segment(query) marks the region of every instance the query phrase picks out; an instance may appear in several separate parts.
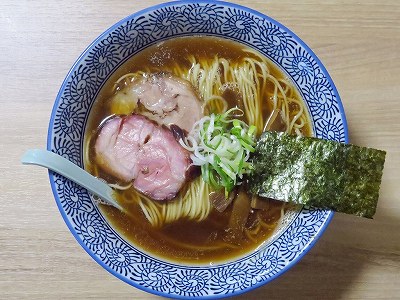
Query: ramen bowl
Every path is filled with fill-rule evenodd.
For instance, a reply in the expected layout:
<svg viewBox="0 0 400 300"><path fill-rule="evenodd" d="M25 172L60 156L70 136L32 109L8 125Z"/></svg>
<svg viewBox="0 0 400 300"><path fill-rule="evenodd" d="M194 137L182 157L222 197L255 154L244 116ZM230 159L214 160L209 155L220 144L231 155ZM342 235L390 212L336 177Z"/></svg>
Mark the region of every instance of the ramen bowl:
<svg viewBox="0 0 400 300"><path fill-rule="evenodd" d="M276 64L292 80L306 104L312 123L312 132L317 137L347 143L347 129L344 111L335 87L327 71L313 52L293 32L269 17L245 7L225 2L205 1L180 1L158 5L133 14L117 23L107 30L92 43L77 60L67 75L56 98L49 126L47 148L65 157L77 165L84 167L83 149L85 128L93 103L106 81L115 70L130 58L142 50L161 41L185 36L202 35L221 37L242 43L260 52ZM334 214L330 211L304 207L290 214L286 215L271 238L255 250L232 260L215 264L194 265L173 262L156 256L137 247L128 241L109 224L90 194L84 189L58 174L49 172L50 181L59 210L74 237L93 259L105 269L120 279L139 289L162 296L176 298L221 298L243 293L265 284L279 276L299 261L322 234Z"/></svg>

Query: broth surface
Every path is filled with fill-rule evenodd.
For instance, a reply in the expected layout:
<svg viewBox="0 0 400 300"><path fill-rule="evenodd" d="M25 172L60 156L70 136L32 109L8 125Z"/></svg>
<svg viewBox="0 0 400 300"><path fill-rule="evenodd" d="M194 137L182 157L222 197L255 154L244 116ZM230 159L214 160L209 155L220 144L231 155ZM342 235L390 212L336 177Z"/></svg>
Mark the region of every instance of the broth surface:
<svg viewBox="0 0 400 300"><path fill-rule="evenodd" d="M128 241L139 248L154 255L180 263L209 264L224 262L245 254L259 247L273 232L281 216L282 202L269 200L269 210L263 212L263 221L268 225L261 228L255 238L250 238L245 235L239 237L230 235L228 226L232 205L222 213L213 210L206 220L199 222L191 221L182 219L173 223L165 225L161 228L153 228L144 215L139 205L132 200L131 194L133 188L123 191L118 191L118 199L122 206L129 210L129 216L112 207L100 205L101 211L112 226L119 233ZM99 94L92 108L86 129L85 141L85 147L89 147L88 152L88 158L85 162L85 168L92 174L95 166L94 158L94 150L90 142L93 136L97 133L99 125L111 115L107 101L113 96L113 84L123 75L143 70L151 72L158 72L172 69L175 64L189 68L191 64L187 58L188 54L198 58L212 58L217 55L231 61L239 61L252 54L243 51L244 45L229 40L213 37L197 36L171 39L149 47L132 57L117 70L109 79ZM268 66L272 75L278 78L286 78L286 75L282 72L271 62ZM115 179L101 171L98 176L110 182L115 182ZM271 112L271 108L266 105L263 114L267 117ZM311 128L309 123L305 130L304 135L311 135ZM256 216L250 215L248 222L250 227ZM228 101L229 107L237 106L237 101ZM237 95L229 95L229 99L236 99Z"/></svg>

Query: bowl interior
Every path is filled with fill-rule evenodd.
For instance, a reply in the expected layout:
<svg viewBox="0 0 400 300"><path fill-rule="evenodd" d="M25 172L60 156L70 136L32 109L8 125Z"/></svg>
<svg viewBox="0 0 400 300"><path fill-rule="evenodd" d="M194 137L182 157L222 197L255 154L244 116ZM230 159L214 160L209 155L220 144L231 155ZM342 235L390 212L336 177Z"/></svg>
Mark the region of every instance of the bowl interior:
<svg viewBox="0 0 400 300"><path fill-rule="evenodd" d="M322 64L311 50L292 32L272 19L248 8L223 2L205 1L195 2L181 1L159 5L134 14L119 22L106 31L87 48L68 73L55 102L50 122L47 148L67 158L83 168L83 137L88 116L94 100L110 74L133 55L145 48L162 40L189 35L210 35L231 39L249 46L262 53L278 65L295 84L306 103L311 117L315 136L347 143L347 131L344 111L334 84ZM242 293L272 280L297 262L312 245L323 231L332 216L330 211L306 208L287 216L272 238L256 251L234 261L212 266L184 266L159 259L141 251L126 241L108 224L86 190L59 175L50 172L50 181L57 204L66 223L79 243L97 262L114 275L132 285L146 291L168 297L185 298L197 297L216 298Z"/></svg>

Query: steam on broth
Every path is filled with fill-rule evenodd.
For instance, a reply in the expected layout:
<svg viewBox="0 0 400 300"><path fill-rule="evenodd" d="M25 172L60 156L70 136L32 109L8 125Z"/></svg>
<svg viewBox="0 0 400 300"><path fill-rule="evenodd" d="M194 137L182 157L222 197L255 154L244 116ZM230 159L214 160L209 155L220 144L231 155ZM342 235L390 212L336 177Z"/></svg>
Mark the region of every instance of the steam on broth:
<svg viewBox="0 0 400 300"><path fill-rule="evenodd" d="M219 203L221 196L195 172L188 175L187 181L172 200L157 201L108 171L99 161L95 148L99 132L107 121L121 115L143 115L161 128L171 114L176 114L176 120L186 120L179 126L184 128L178 135L188 135L189 129L184 127L191 122L189 116L196 120L202 116L196 116L197 103L186 104L193 100L184 100L178 110L172 105L170 111L157 113L148 109L153 103L144 103L139 96L136 102L125 100L131 97L137 83L169 84L166 80L175 79L184 87L189 84L188 95L196 94L200 102L201 114L207 116L213 113L223 114L233 108L239 108L244 114L236 114L235 118L255 127L257 136L266 130L286 131L293 134L311 136L310 120L303 102L291 81L271 61L252 49L236 42L214 37L197 36L171 39L149 47L129 59L109 78L92 107L86 130L85 141L85 167L91 173L116 187L119 202L130 214L126 214L108 206L101 206L102 212L113 227L135 245L158 256L179 262L200 263L211 263L225 261L252 251L262 244L273 232L287 207L283 202L258 198L247 193L245 182L233 190L229 204L222 210ZM170 126L171 130L176 133L174 127Z"/></svg>

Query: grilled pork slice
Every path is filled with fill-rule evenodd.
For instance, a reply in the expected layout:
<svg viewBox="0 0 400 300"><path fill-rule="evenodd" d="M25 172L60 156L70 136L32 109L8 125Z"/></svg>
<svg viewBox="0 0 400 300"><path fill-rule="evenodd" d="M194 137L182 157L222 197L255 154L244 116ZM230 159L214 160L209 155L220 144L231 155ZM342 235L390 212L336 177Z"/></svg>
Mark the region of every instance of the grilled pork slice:
<svg viewBox="0 0 400 300"><path fill-rule="evenodd" d="M107 121L102 127L96 141L95 146L96 160L101 167L107 172L120 179L126 181L133 181L133 186L139 191L155 200L164 200L174 198L187 179L189 167L191 162L189 152L182 148L176 140L170 130L164 127L158 125L143 116L135 114L125 117L115 117Z"/></svg>
<svg viewBox="0 0 400 300"><path fill-rule="evenodd" d="M179 78L171 74L165 73L151 74L146 77L140 77L127 84L128 85L117 94L119 98L123 97L124 102L129 103L134 103L133 107L141 106L141 113L150 119L169 127L173 124L188 132L192 129L194 123L200 119L203 115L202 108L200 101L190 82Z"/></svg>

